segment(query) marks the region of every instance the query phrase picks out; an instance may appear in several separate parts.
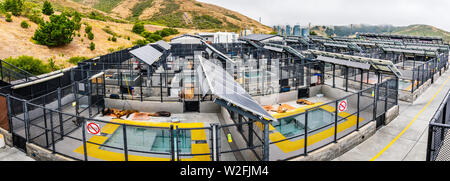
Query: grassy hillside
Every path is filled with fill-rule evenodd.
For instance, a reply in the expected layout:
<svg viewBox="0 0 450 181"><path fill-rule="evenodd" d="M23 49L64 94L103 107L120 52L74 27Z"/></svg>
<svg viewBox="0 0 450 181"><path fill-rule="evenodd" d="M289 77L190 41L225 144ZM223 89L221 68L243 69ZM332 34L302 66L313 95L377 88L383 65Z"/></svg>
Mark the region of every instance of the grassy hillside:
<svg viewBox="0 0 450 181"><path fill-rule="evenodd" d="M395 34L404 35L423 36L433 36L442 37L445 41L449 43L450 41L450 32L445 31L432 26L426 25L411 25L409 26L397 29L397 30L391 33Z"/></svg>
<svg viewBox="0 0 450 181"><path fill-rule="evenodd" d="M328 37L329 36L354 36L355 32L366 33L389 33L401 35L427 36L431 36L442 37L446 42L450 42L450 33L446 31L437 28L429 25L412 25L404 27L396 27L389 25L380 25L376 26L364 25L354 25L352 30L350 26L314 26L311 30L318 34L320 36Z"/></svg>
<svg viewBox="0 0 450 181"><path fill-rule="evenodd" d="M181 28L208 30L217 30L238 31L245 28L252 28L258 32L269 33L272 31L270 27L262 25L256 21L236 12L228 10L224 8L209 4L195 1L196 0L72 0L82 5L97 9L111 16L132 21L143 21L149 24Z"/></svg>
<svg viewBox="0 0 450 181"><path fill-rule="evenodd" d="M260 25L255 21L237 13L212 5L201 3L191 0L182 1L176 0L49 0L52 4L56 14L60 14L64 12L72 13L76 11L82 14L82 25L80 30L75 32L73 37L73 41L66 45L58 47L49 47L37 44L31 39L39 25L29 16L30 12L34 12L35 17L42 18L46 21L49 21L49 16L43 15L41 9L44 0L24 0L24 11L21 16L12 16L12 22L5 21L6 13L0 11L0 59L5 59L9 57L18 57L24 55L32 56L42 60L46 63L50 60L54 61L58 66L65 67L73 66L67 60L75 56L89 57L94 57L106 54L112 51L133 46L133 42L145 38L140 35L131 32L134 22L138 20L147 22L145 29L150 32L161 30L169 26L180 27L176 28L180 34L190 33L232 30L238 30L242 27L254 23L253 27L261 27L270 32L270 28ZM85 29L87 25L92 26L92 31L95 36L94 40L90 40L86 34ZM24 21L29 24L29 28L22 28L20 24ZM89 50L91 42L95 44L95 50ZM172 35L163 39L166 40L178 35ZM127 11L119 11L121 7L129 10ZM118 40L112 41L113 37Z"/></svg>

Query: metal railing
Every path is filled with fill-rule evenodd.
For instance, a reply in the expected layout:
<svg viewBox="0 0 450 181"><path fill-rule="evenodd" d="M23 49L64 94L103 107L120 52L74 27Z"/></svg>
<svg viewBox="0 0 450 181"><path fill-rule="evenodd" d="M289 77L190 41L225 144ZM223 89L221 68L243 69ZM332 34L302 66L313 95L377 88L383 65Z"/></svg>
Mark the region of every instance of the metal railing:
<svg viewBox="0 0 450 181"><path fill-rule="evenodd" d="M450 161L450 114L449 110L450 106L450 90L446 95L439 107L437 111L432 118L429 124L428 133L427 151L426 160L429 161Z"/></svg>

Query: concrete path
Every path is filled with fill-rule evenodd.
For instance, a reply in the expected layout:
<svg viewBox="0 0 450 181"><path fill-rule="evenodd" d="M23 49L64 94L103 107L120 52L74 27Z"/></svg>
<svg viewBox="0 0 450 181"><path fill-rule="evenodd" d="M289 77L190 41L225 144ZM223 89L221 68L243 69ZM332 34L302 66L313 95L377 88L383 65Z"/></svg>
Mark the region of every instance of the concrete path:
<svg viewBox="0 0 450 181"><path fill-rule="evenodd" d="M450 71L447 71L432 85L412 104L403 102L399 102L400 110L399 116L389 124L378 130L375 135L374 135L367 140L341 156L335 159L335 161L367 161L371 160L380 161L426 161L426 155L428 128L428 124L438 108L446 94L450 88L450 76ZM436 96L431 103L430 101L435 94ZM442 87L442 89L438 94L437 92ZM410 128L406 129L411 122ZM395 138L399 135L398 139ZM401 134L404 129L405 131Z"/></svg>
<svg viewBox="0 0 450 181"><path fill-rule="evenodd" d="M6 148L0 148L0 161L34 161L33 159L29 157L24 153L15 148L12 148L7 146Z"/></svg>

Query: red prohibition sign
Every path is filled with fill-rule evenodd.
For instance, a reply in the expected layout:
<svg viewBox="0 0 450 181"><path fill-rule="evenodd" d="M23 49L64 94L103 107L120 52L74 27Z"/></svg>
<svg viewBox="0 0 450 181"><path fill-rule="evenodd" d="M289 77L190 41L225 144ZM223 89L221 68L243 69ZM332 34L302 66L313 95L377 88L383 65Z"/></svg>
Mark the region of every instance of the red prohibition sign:
<svg viewBox="0 0 450 181"><path fill-rule="evenodd" d="M89 123L87 126L87 128L88 132L95 135L99 134L100 130L99 126L97 124L93 123Z"/></svg>
<svg viewBox="0 0 450 181"><path fill-rule="evenodd" d="M347 102L345 100L341 102L340 103L338 107L340 108L338 108L340 112L342 112L346 110L347 106Z"/></svg>

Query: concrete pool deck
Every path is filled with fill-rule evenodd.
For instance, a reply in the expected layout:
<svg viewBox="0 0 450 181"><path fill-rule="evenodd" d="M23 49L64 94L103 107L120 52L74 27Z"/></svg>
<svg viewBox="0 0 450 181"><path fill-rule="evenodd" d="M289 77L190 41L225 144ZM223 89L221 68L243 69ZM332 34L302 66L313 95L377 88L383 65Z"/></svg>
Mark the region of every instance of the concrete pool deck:
<svg viewBox="0 0 450 181"><path fill-rule="evenodd" d="M429 122L441 103L450 88L450 84L449 80L450 72L447 71L426 90L413 104L399 101L400 111L400 115L388 125L381 128L371 137L367 140L341 156L333 160L336 161L367 161L371 160L380 161L426 161L426 152L428 133L428 126Z"/></svg>
<svg viewBox="0 0 450 181"><path fill-rule="evenodd" d="M15 148L12 148L8 146L4 147L6 148L0 148L0 161L35 161L35 160L27 156L26 153L23 152Z"/></svg>

